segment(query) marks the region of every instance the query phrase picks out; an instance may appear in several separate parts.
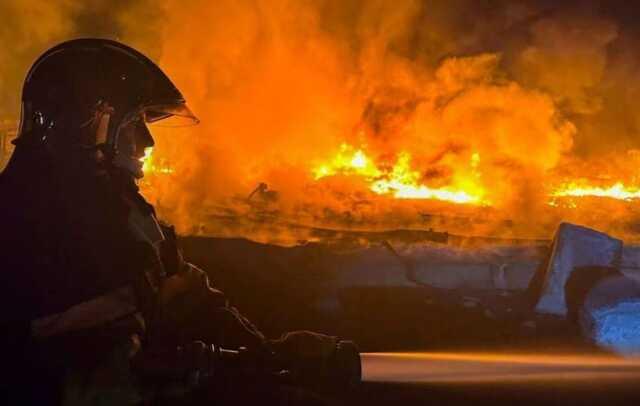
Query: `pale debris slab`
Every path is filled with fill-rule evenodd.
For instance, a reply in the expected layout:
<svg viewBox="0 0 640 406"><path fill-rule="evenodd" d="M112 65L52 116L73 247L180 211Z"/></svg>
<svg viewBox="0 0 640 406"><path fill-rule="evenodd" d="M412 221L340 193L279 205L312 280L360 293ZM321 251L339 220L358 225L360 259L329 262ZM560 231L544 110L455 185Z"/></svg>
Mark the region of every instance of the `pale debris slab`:
<svg viewBox="0 0 640 406"><path fill-rule="evenodd" d="M640 355L640 283L623 275L616 275L602 279L587 294L579 319L583 334L594 343L599 346L623 355Z"/></svg>
<svg viewBox="0 0 640 406"><path fill-rule="evenodd" d="M535 307L536 312L561 316L567 316L567 305L565 295L565 285L570 275L576 268L586 266L598 266L611 267L616 265L620 262L623 244L621 240L613 238L603 233L584 227L568 223L561 223L555 235L547 267L541 271L544 272L542 291Z"/></svg>

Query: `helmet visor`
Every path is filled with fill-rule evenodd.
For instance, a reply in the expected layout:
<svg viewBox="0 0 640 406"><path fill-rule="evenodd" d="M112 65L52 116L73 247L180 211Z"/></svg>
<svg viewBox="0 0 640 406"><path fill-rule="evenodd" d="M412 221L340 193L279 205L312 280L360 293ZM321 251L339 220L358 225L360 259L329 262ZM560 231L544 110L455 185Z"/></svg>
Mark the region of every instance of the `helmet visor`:
<svg viewBox="0 0 640 406"><path fill-rule="evenodd" d="M179 104L161 104L148 106L143 109L144 117L146 123L152 124L163 127L177 127L192 126L198 124L199 120L191 110L183 103Z"/></svg>

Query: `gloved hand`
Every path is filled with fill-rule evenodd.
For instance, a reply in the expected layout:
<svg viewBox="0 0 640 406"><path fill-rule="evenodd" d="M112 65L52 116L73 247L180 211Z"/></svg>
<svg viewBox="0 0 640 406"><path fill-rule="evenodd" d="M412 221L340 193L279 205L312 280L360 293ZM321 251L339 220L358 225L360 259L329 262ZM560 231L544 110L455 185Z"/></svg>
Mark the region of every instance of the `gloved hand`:
<svg viewBox="0 0 640 406"><path fill-rule="evenodd" d="M155 316L151 328L150 336L155 340L178 345L195 340L201 340L228 348L246 347L258 351L264 344L264 337L256 327L233 307L229 305L223 292L211 287L206 273L193 265L186 263L186 269L166 279L158 295L158 303Z"/></svg>
<svg viewBox="0 0 640 406"><path fill-rule="evenodd" d="M211 287L207 274L197 267L189 263L185 263L184 270L166 279L160 289L158 296L160 306L166 306L170 307L172 303L178 302L185 299L185 295L189 298L191 302L196 302L202 304L206 304L211 307L222 307L226 306L226 299L224 294L220 291Z"/></svg>
<svg viewBox="0 0 640 406"><path fill-rule="evenodd" d="M207 274L194 266L188 264L183 271L168 278L164 281L158 293L154 317L151 321L149 335L153 341L159 340L166 344L170 343L180 345L193 340L203 339L210 342L214 342L201 333L202 326L208 326L211 322L207 314L226 307L227 302L223 293L210 287Z"/></svg>
<svg viewBox="0 0 640 406"><path fill-rule="evenodd" d="M330 336L309 331L295 331L283 334L279 339L270 340L270 346L278 357L286 362L297 362L303 360L323 360L328 358L335 350L338 341L337 337Z"/></svg>
<svg viewBox="0 0 640 406"><path fill-rule="evenodd" d="M335 337L308 331L297 331L284 334L281 338L268 342L277 357L291 373L294 382L317 387L325 387L333 389L353 386L360 382L361 378L360 356L356 346L351 341L342 341Z"/></svg>
<svg viewBox="0 0 640 406"><path fill-rule="evenodd" d="M187 382L193 380L193 376L197 376L201 373L205 375L210 372L210 361L209 361L211 349L206 344L201 341L194 341L183 346L167 347L157 347L147 348L139 351L131 361L132 368L139 377L144 380L160 382L198 383L196 382Z"/></svg>

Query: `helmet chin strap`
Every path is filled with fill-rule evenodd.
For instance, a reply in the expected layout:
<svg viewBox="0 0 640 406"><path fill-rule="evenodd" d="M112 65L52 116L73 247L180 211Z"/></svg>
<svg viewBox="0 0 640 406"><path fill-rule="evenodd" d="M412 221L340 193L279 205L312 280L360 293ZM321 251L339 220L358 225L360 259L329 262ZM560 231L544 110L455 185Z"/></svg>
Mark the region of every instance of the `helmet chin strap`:
<svg viewBox="0 0 640 406"><path fill-rule="evenodd" d="M97 124L96 135L96 145L102 144L107 142L109 123L111 118L111 114L112 113L108 112L101 113Z"/></svg>
<svg viewBox="0 0 640 406"><path fill-rule="evenodd" d="M95 139L95 143L97 146L104 145L107 143L109 127L109 123L111 118L111 112L106 111L102 111L99 115L98 121L96 129ZM101 148L96 148L96 159L100 162L106 158Z"/></svg>
<svg viewBox="0 0 640 406"><path fill-rule="evenodd" d="M107 102L101 102L96 110L95 127L95 143L98 148L96 148L96 158L98 162L111 158L111 164L114 166L124 170L128 173L135 179L139 179L143 177L142 164L138 158L126 154L119 151L120 135L121 130L129 123L131 119L125 119L119 125L111 119L116 112ZM128 141L135 144L135 139L132 139ZM110 130L114 135L110 136Z"/></svg>

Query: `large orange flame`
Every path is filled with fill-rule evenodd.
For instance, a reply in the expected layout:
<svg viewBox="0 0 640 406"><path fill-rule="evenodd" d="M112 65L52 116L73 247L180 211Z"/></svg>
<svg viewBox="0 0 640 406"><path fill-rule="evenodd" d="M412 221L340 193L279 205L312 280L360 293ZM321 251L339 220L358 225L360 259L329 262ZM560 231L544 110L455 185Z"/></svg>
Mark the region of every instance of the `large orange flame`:
<svg viewBox="0 0 640 406"><path fill-rule="evenodd" d="M640 187L634 186L627 186L622 182L617 182L609 187L594 186L584 182L574 181L565 184L551 193L553 197L603 197L629 201L640 198Z"/></svg>
<svg viewBox="0 0 640 406"><path fill-rule="evenodd" d="M489 201L485 197L484 188L477 182L479 175L476 170L480 159L478 152L472 154L469 166L472 170L472 176L465 177L461 176L450 186L438 187L431 187L421 183L421 173L411 167L411 155L408 151L399 153L393 166L386 168L380 167L360 149L356 149L347 144L342 144L339 153L331 160L316 167L313 171L316 180L329 176L354 174L363 177L369 184L370 190L380 195L391 195L396 198L403 199L432 199L464 204L488 205Z"/></svg>

